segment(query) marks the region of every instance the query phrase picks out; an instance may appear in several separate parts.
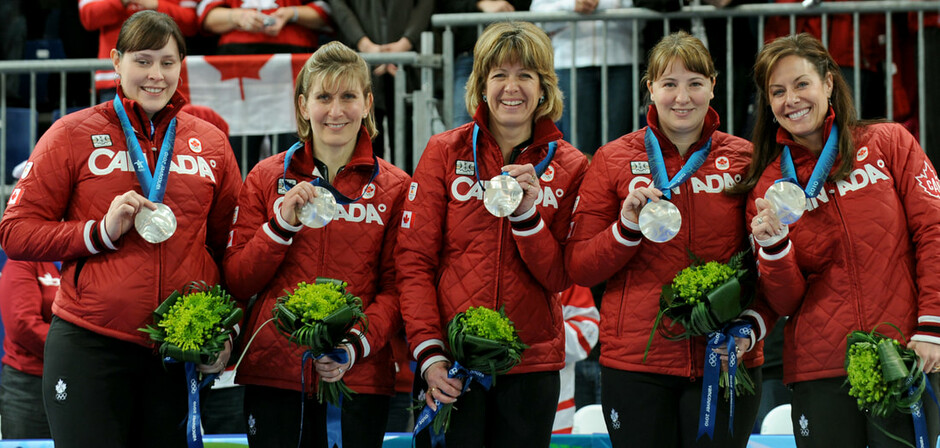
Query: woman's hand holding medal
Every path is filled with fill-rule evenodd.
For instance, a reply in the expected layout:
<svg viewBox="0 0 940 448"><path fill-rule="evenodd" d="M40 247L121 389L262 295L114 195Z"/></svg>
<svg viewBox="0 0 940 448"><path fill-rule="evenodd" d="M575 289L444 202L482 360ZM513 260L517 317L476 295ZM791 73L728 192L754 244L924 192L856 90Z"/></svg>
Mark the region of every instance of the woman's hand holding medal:
<svg viewBox="0 0 940 448"><path fill-rule="evenodd" d="M114 198L104 219L104 223L107 236L112 242L116 241L134 226L135 218L143 206L151 210L156 211L157 205L136 191L131 190Z"/></svg>
<svg viewBox="0 0 940 448"><path fill-rule="evenodd" d="M541 190L538 177L535 171L534 167L531 163L523 165L506 165L500 169L509 176L514 178L519 184L523 191L523 196L519 205L512 214L514 216L519 216L529 211L535 204Z"/></svg>
<svg viewBox="0 0 940 448"><path fill-rule="evenodd" d="M640 210L646 205L648 201L658 202L663 195L661 191L653 187L641 187L632 191L623 202L621 213L622 217L628 221L634 223L638 223Z"/></svg>
<svg viewBox="0 0 940 448"><path fill-rule="evenodd" d="M309 182L299 182L294 186L285 194L284 199L280 207L280 214L282 219L289 224L293 226L300 226L299 213L300 209L307 203L319 196L314 185Z"/></svg>
<svg viewBox="0 0 940 448"><path fill-rule="evenodd" d="M755 205L758 212L751 221L751 231L756 241L765 243L770 240L777 239L783 234L786 226L781 222L770 202L762 197L755 200Z"/></svg>

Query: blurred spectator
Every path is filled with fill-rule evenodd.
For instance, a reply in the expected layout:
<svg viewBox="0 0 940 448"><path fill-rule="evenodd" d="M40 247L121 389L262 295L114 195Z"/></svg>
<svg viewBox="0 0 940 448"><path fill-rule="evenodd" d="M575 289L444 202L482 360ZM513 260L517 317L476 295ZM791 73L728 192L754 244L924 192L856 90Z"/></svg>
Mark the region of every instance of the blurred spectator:
<svg viewBox="0 0 940 448"><path fill-rule="evenodd" d="M471 121L471 117L466 105L465 95L466 91L466 83L473 68L473 49L478 35L476 27L453 27L455 60L454 69L454 120L449 127L454 128ZM439 2L437 13L490 13L528 11L532 0L452 0Z"/></svg>
<svg viewBox="0 0 940 448"><path fill-rule="evenodd" d="M324 32L329 22L329 8L323 1L295 0L264 1L242 0L202 0L198 6L199 24L202 30L220 35L217 54L263 54L286 53L311 53L319 47L319 38L317 32Z"/></svg>
<svg viewBox="0 0 940 448"><path fill-rule="evenodd" d="M396 52L415 51L419 50L421 32L429 29L430 17L434 10L434 0L398 0L382 1L360 0L331 0L333 15L341 40L349 46L363 53ZM373 77L374 108L376 123L379 128L378 138L373 139L373 152L380 157L387 157L391 150L384 145L387 138L389 148L395 141L394 126L394 103L395 97L394 78L399 70L396 65L384 64L374 68ZM406 126L406 143L410 133Z"/></svg>
<svg viewBox="0 0 940 448"><path fill-rule="evenodd" d="M598 325L600 317L598 309L594 305L593 297L590 290L585 287L574 285L559 294L563 312L565 335L565 349L566 353L565 366L560 372L560 394L552 432L556 434L566 434L571 433L576 409L575 398L575 363L585 359L592 348L597 343L599 334Z"/></svg>
<svg viewBox="0 0 940 448"><path fill-rule="evenodd" d="M0 276L0 313L6 333L3 343L5 352L2 362L2 374L3 380L0 384L0 416L3 424L0 433L3 439L29 439L50 438L51 434L43 404L42 389L43 352L47 333L52 316L51 308L54 297L59 288L59 263L8 260Z"/></svg>
<svg viewBox="0 0 940 448"><path fill-rule="evenodd" d="M98 59L110 59L110 52L116 45L121 27L126 19L136 12L143 10L155 10L168 15L176 22L184 36L192 36L197 32L196 1L192 0L80 0L78 6L81 22L87 31L99 30ZM107 101L113 98L118 81L118 74L113 70L97 71L95 77L95 85L99 93L99 101Z"/></svg>
<svg viewBox="0 0 940 448"><path fill-rule="evenodd" d="M313 53L321 43L321 35L330 33L330 7L324 1L297 0L201 0L197 10L200 29L220 36L216 54L227 55L293 53ZM296 134L286 133L278 136L277 148L268 146L264 136L252 136L244 139L247 162L242 161L243 155L242 138L231 142L240 165L251 169L262 157L262 146L268 147L263 156L278 152L296 141Z"/></svg>
<svg viewBox="0 0 940 448"><path fill-rule="evenodd" d="M590 156L601 146L614 138L627 134L632 130L633 122L632 100L634 92L640 84L632 82L632 66L635 62L632 38L633 25L631 21L607 21L606 43L604 37L604 21L593 21L545 23L544 28L553 41L555 67L564 96L564 112L559 125L565 139ZM532 0L531 11L549 12L562 11L589 14L609 9L632 7L632 0ZM602 97L607 97L607 135L602 134ZM608 77L607 92L602 91L601 82L605 48ZM576 91L571 91L572 61L576 69ZM577 129L572 129L571 118L575 112L577 116ZM572 97L577 97L577 110L572 109Z"/></svg>
<svg viewBox="0 0 940 448"><path fill-rule="evenodd" d="M940 60L935 56L940 55L940 13L924 13L924 56L925 85L920 88L920 95L926 98L925 105L925 116L919 118L925 121L926 133L926 139L921 142L923 147L934 166L940 164L940 100L940 77L936 76L940 69ZM917 13L909 13L909 28L911 33L915 33L919 25L917 21ZM912 77L916 75L916 71L912 70ZM912 108L916 108L918 104L912 104ZM905 82L904 85L914 85Z"/></svg>

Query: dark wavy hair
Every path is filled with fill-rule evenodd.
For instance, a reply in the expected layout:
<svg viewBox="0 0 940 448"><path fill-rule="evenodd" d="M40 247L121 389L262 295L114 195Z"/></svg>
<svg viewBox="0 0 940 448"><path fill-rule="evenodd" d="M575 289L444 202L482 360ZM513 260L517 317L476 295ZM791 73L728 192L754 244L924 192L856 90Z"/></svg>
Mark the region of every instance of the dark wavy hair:
<svg viewBox="0 0 940 448"><path fill-rule="evenodd" d="M757 56L753 71L757 92L757 116L752 139L754 150L750 166L744 179L736 186L735 191L740 192L750 190L757 182L768 165L778 157L783 147L776 142L776 136L779 124L775 122L769 99L768 85L770 76L777 63L782 59L789 56L798 56L808 61L815 69L818 75L824 80L828 74L832 74L833 88L830 99L835 115L835 123L839 129L838 151L841 161L837 171L829 177L829 181L845 179L853 169L854 151L853 130L863 123L858 120L850 89L834 59L818 39L806 33L781 37L764 46Z"/></svg>

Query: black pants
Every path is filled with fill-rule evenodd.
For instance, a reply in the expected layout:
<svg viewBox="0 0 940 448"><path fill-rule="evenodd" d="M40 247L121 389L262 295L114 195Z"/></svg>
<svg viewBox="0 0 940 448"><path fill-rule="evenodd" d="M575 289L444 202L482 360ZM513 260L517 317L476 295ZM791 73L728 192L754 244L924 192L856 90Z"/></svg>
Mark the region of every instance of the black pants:
<svg viewBox="0 0 940 448"><path fill-rule="evenodd" d="M53 438L57 448L159 447L186 447L184 425L187 414L187 388L182 364L163 364L151 349L98 334L79 327L54 316L50 326L44 352L43 397Z"/></svg>
<svg viewBox="0 0 940 448"><path fill-rule="evenodd" d="M835 447L846 448L863 448L867 446L871 448L903 447L905 445L891 439L875 426L874 423L895 435L913 443L914 439L913 421L910 414L896 413L888 419L871 418L858 410L856 399L848 394L848 386L842 386L847 378L840 377L793 383L791 416L797 448Z"/></svg>
<svg viewBox="0 0 940 448"><path fill-rule="evenodd" d="M605 419L613 447L635 448L710 447L722 448L745 447L755 420L760 401L762 377L759 367L747 370L755 385L755 393L751 395L744 393L735 398L734 435L728 432L729 402L722 395L719 399L713 441L706 434L697 440L702 386L701 377L691 381L686 377L634 372L602 367L602 402Z"/></svg>
<svg viewBox="0 0 940 448"><path fill-rule="evenodd" d="M42 393L42 377L28 374L7 365L2 365L2 382L0 382L0 417L2 417L2 426L0 430L3 439L43 439L52 437L43 404Z"/></svg>
<svg viewBox="0 0 940 448"><path fill-rule="evenodd" d="M301 424L301 401L303 394L298 391L252 385L245 385L245 414L247 422L249 447L293 448L298 446ZM381 448L384 436L385 422L387 421L390 397L382 395L354 394L352 399L344 399L342 406L342 440L344 448ZM326 422L326 404L319 404L314 394L309 397L304 397L302 442L300 446L307 447L327 447Z"/></svg>
<svg viewBox="0 0 940 448"><path fill-rule="evenodd" d="M551 431L556 411L560 382L559 371L552 371L498 376L489 391L476 383L472 384L467 392L458 398L450 417L450 427L445 436L447 448L477 447L498 448L527 448L550 447ZM415 447L430 447L429 427L415 437ZM416 374L414 392L416 397L427 388L427 384Z"/></svg>

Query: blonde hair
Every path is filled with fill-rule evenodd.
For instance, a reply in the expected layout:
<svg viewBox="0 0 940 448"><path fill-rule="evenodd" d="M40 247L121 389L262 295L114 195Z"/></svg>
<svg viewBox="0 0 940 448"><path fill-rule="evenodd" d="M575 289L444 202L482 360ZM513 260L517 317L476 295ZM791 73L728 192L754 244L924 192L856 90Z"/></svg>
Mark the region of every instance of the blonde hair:
<svg viewBox="0 0 940 448"><path fill-rule="evenodd" d="M495 23L487 27L478 39L474 49L474 59L473 68L466 85L466 102L469 114L473 117L485 91L486 81L491 70L507 62L519 62L524 68L537 72L544 99L537 107L534 114L534 120L546 117L553 121L560 120L563 110L562 94L558 86L558 80L554 69L553 50L550 38L539 28L532 23L515 21Z"/></svg>
<svg viewBox="0 0 940 448"><path fill-rule="evenodd" d="M654 82L663 75L671 63L675 60L681 61L687 70L707 76L713 81L717 76L717 71L709 51L700 40L684 31L680 31L663 37L650 51L648 57L647 69L642 78L642 84L646 86L648 82Z"/></svg>
<svg viewBox="0 0 940 448"><path fill-rule="evenodd" d="M300 95L307 99L311 86L317 81L321 82L325 89L329 90L340 83L357 83L363 88L362 93L365 100L372 93L371 72L368 65L359 54L338 41L332 41L322 46L308 58L296 78L294 98L295 104L295 114L298 136L301 141L310 141L312 137L310 122L301 115ZM374 110L370 108L369 112L363 121L370 139L374 139L378 133L374 116Z"/></svg>

